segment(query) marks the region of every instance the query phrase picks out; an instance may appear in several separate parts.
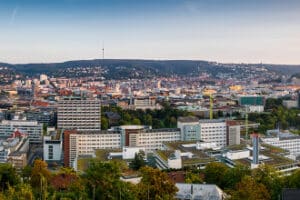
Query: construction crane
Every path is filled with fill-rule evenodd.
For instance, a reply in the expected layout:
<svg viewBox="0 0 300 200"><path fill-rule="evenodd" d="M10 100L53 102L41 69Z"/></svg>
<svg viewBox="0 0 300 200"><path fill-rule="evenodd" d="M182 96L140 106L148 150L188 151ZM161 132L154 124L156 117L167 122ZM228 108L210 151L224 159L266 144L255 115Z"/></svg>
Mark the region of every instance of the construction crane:
<svg viewBox="0 0 300 200"><path fill-rule="evenodd" d="M214 119L213 118L213 98L211 92L209 96L210 98L210 120Z"/></svg>
<svg viewBox="0 0 300 200"><path fill-rule="evenodd" d="M245 109L245 138L247 141L248 137L249 128L248 121L248 107L246 104Z"/></svg>

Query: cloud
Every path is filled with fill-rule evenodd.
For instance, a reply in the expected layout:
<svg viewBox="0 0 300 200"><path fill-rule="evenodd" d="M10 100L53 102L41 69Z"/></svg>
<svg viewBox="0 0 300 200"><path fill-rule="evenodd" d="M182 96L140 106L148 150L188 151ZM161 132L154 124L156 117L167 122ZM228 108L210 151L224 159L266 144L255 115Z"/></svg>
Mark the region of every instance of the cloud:
<svg viewBox="0 0 300 200"><path fill-rule="evenodd" d="M11 14L10 21L10 25L13 25L15 21L18 11L19 7L17 5L13 10Z"/></svg>

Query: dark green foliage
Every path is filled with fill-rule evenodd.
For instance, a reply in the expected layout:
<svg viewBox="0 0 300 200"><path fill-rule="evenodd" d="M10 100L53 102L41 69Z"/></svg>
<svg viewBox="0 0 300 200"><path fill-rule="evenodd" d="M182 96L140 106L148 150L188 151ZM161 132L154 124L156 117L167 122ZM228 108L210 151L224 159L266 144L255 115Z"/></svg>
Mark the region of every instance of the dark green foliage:
<svg viewBox="0 0 300 200"><path fill-rule="evenodd" d="M1 191L7 190L9 186L13 186L17 185L20 181L20 179L17 173L15 168L10 164L6 163L1 163L0 166L0 187Z"/></svg>
<svg viewBox="0 0 300 200"><path fill-rule="evenodd" d="M169 178L166 173L159 170L160 169L156 169L149 167L143 167L141 170L142 175L142 179L140 183L136 186L138 186L138 199L149 199L154 200L159 199L170 200L174 199L174 196L178 189L176 188L175 184L170 181Z"/></svg>
<svg viewBox="0 0 300 200"><path fill-rule="evenodd" d="M199 173L195 172L197 173L195 173L191 171L189 172L187 172L185 176L185 183L190 183L199 184L203 183L203 181Z"/></svg>
<svg viewBox="0 0 300 200"><path fill-rule="evenodd" d="M269 166L263 165L258 168L253 170L252 172L252 176L253 176L257 183L260 183L264 185L269 192L272 199L277 199L280 194L283 187L284 178L273 168Z"/></svg>
<svg viewBox="0 0 300 200"><path fill-rule="evenodd" d="M123 110L122 108L113 106L108 107L104 107L101 109L102 113L109 112L113 112L118 113L121 117L121 119L115 124L113 125L128 125L132 124L137 125L148 125L155 129L164 128L175 128L177 125L177 121L178 117L183 116L188 116L192 115L192 113L185 111L179 110L172 107L167 103L163 103L163 109L159 110L152 110L148 109L144 111L145 110ZM106 129L110 126L108 122L106 117L102 114L103 121L102 122L102 129Z"/></svg>
<svg viewBox="0 0 300 200"><path fill-rule="evenodd" d="M144 158L145 157L145 153L141 151L140 152L135 154L135 156L133 160L130 164L129 167L134 170L138 170L142 167L146 165Z"/></svg>
<svg viewBox="0 0 300 200"><path fill-rule="evenodd" d="M300 116L297 115L300 114L300 110L298 109L287 109L282 106L276 106L278 105L272 107L274 108L268 113L249 113L249 121L254 121L261 124L260 125L258 129L259 133L265 133L267 129L268 130L270 129L274 129L278 127L281 129L285 129L292 128L300 129Z"/></svg>
<svg viewBox="0 0 300 200"><path fill-rule="evenodd" d="M86 183L89 196L93 199L134 199L132 195L133 192L129 190L132 186L128 183L125 183L120 180L121 172L120 165L115 162L106 162L92 161L88 169L83 177Z"/></svg>
<svg viewBox="0 0 300 200"><path fill-rule="evenodd" d="M300 188L300 170L295 171L291 176L286 177L285 182L286 187L289 188Z"/></svg>
<svg viewBox="0 0 300 200"><path fill-rule="evenodd" d="M107 130L109 127L109 123L107 117L103 116L101 116L101 129L103 130Z"/></svg>
<svg viewBox="0 0 300 200"><path fill-rule="evenodd" d="M243 177L247 175L251 175L251 171L248 166L238 165L234 168L232 168L228 169L224 175L224 188L227 189L231 189L235 187L236 187L237 183L239 183L242 179Z"/></svg>
<svg viewBox="0 0 300 200"><path fill-rule="evenodd" d="M265 109L267 110L271 109L275 109L279 107L280 106L282 106L282 99L278 98L279 99L272 98L268 98L266 101L265 105Z"/></svg>
<svg viewBox="0 0 300 200"><path fill-rule="evenodd" d="M239 182L231 193L231 198L229 199L236 200L242 200L240 199L247 200L267 200L271 199L270 196L270 195L266 187L262 184L257 182L250 176L244 176L240 182Z"/></svg>
<svg viewBox="0 0 300 200"><path fill-rule="evenodd" d="M206 167L204 171L205 177L205 182L210 183L217 184L219 187L224 188L225 178L224 174L225 175L229 169L225 164L217 162L212 162L214 163L209 163Z"/></svg>

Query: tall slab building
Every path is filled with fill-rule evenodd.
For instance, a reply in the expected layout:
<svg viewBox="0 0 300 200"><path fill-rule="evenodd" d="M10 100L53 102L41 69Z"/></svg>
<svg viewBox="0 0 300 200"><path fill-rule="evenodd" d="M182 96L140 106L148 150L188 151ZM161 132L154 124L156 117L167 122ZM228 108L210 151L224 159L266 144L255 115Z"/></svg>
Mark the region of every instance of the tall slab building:
<svg viewBox="0 0 300 200"><path fill-rule="evenodd" d="M72 97L68 97L58 101L57 125L58 129L68 130L72 130L74 129L80 131L101 131L101 107L100 100L94 99L85 99Z"/></svg>

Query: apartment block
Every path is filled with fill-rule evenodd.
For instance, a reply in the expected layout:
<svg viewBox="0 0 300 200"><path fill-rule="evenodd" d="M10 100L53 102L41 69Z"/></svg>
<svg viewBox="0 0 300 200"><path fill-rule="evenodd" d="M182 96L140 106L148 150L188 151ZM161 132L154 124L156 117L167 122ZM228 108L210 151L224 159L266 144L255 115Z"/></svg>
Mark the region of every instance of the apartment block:
<svg viewBox="0 0 300 200"><path fill-rule="evenodd" d="M31 143L35 142L39 142L41 141L42 133L42 126L44 126L36 121L20 120L3 120L0 124L0 137L10 137L12 133L16 131L16 130L20 132L28 135L29 140Z"/></svg>

